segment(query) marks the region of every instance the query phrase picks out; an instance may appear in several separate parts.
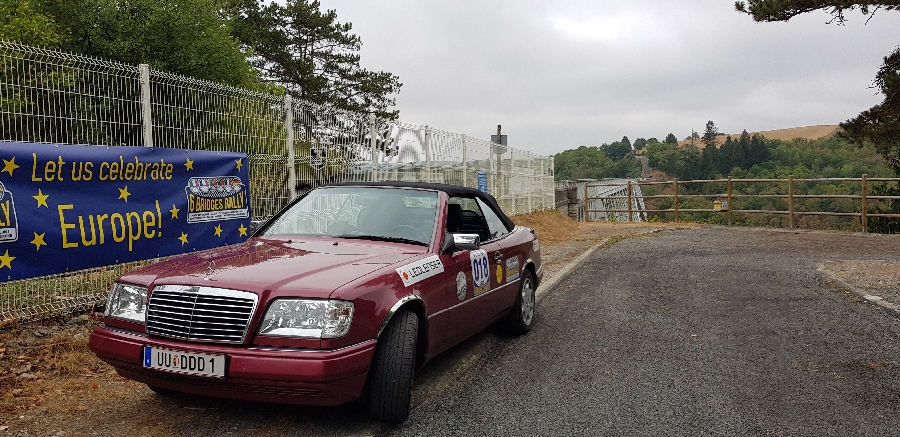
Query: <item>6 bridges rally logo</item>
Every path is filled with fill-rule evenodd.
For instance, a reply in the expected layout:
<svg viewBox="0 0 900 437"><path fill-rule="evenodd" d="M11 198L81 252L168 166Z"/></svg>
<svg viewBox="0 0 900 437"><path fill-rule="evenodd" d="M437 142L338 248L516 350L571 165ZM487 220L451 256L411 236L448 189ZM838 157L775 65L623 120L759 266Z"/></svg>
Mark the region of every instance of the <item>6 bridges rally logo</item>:
<svg viewBox="0 0 900 437"><path fill-rule="evenodd" d="M188 185L185 189L189 208L187 220L189 224L223 220L239 219L249 217L249 209L246 202L244 185L239 177L233 176L223 177L193 177L189 179Z"/></svg>

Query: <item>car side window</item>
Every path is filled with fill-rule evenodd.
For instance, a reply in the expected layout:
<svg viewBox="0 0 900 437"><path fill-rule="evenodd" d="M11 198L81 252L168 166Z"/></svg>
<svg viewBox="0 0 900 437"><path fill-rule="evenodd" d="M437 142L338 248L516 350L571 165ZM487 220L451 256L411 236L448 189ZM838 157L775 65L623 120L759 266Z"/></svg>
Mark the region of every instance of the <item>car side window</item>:
<svg viewBox="0 0 900 437"><path fill-rule="evenodd" d="M452 197L448 200L447 221L447 231L453 233L459 233L478 234L481 241L486 241L490 239L489 227L482 214L478 204L475 199L463 197Z"/></svg>
<svg viewBox="0 0 900 437"><path fill-rule="evenodd" d="M492 240L503 237L511 231L506 226L506 225L489 205L480 199L476 199L477 202L482 212L488 228L489 238L486 240Z"/></svg>

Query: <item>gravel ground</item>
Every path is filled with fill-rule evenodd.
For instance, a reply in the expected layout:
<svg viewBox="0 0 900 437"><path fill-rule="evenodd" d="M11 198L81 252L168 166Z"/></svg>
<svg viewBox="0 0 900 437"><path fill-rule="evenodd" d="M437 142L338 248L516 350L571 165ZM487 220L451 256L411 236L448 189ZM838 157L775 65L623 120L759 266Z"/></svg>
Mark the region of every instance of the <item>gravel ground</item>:
<svg viewBox="0 0 900 437"><path fill-rule="evenodd" d="M606 245L541 301L536 329L524 338L506 338L490 330L445 353L416 375L413 416L396 430L369 420L354 404L336 408L312 408L227 401L186 396L161 397L140 384L123 379L86 351L83 337L97 321L88 316L0 329L0 436L104 435L380 435L386 432L408 435L580 434L582 430L602 434L724 434L777 435L778 429L804 434L791 427L778 428L779 416L754 428L741 425L778 412L785 402L775 396L771 410L760 409L757 397L733 395L753 391L743 386L752 382L767 389L792 379L775 378L773 371L732 351L725 356L729 371L717 375L722 352L706 356L707 351L728 351L731 347L710 340L725 336L744 349L770 343L793 349L771 329L739 335L721 326L704 326L705 318L728 326L779 315L770 308L778 302L797 300L795 336L824 331L840 334L835 338L809 338L812 345L827 352L849 343L855 351L868 351L859 338L843 331L861 331L885 343L896 338L895 318L854 295L848 288L887 295L887 283L896 277L900 240L891 237L674 226L657 224L581 223L577 232L565 239L541 242L547 280L588 249L604 241ZM895 389L900 359L891 348L881 356L860 356L834 364L796 360L794 370L838 375L822 381L831 388L849 371L881 377ZM762 290L775 285L777 279L793 280L782 295L728 300L724 307L707 308L697 302L705 294L716 295L722 283L737 287L763 281ZM687 416L706 427L708 411L700 407L726 398L732 400L731 428L694 428L684 425ZM882 405L896 405L896 396L879 389L871 393L875 409L855 412L860 417L900 424ZM591 316L590 332L580 332L571 319ZM831 390L838 404L844 392L853 394L872 384L864 379L864 388ZM828 424L832 411L809 399ZM586 354L564 364L572 348L582 348ZM738 242L738 250L717 249L722 240ZM744 371L749 382L728 387ZM604 344L612 335L623 337L623 343ZM676 345L673 354L657 350L667 344ZM633 322L652 330L638 335ZM526 363L529 369L512 371L516 362ZM681 391L682 402L669 398L672 391ZM748 269L733 279L731 272L742 266ZM694 388L678 386L686 380L696 380ZM647 271L661 271L669 276L648 276ZM755 352L764 363L769 352ZM682 295L694 299L674 305ZM516 417L519 423L505 423L508 416ZM586 345L572 342L583 338L591 339ZM640 425L642 416L654 425ZM722 387L705 387L713 381Z"/></svg>
<svg viewBox="0 0 900 437"><path fill-rule="evenodd" d="M900 262L900 238L817 232L792 232L706 227L655 234L651 237L630 239L595 253L574 274L564 278L540 305L537 328L526 336L503 340L452 389L420 406L406 423L388 433L395 436L418 435L454 436L487 435L810 435L896 435L900 426L900 322L894 312L884 310L831 281L821 266L839 260Z"/></svg>

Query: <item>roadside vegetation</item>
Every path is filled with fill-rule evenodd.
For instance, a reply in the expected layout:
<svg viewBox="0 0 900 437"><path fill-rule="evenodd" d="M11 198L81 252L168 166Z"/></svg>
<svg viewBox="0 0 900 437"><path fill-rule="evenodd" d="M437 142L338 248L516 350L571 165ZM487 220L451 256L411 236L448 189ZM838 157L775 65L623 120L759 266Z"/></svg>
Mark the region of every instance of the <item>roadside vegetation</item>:
<svg viewBox="0 0 900 437"><path fill-rule="evenodd" d="M277 95L287 92L300 99L355 112L373 112L381 118L397 118L398 112L392 109L401 86L398 77L388 72L367 70L360 66L361 39L352 33L352 23L340 23L334 10L322 11L319 1L289 0L282 2L260 2L253 0L0 0L0 39L33 46L48 48L130 64L147 64L154 69Z"/></svg>
<svg viewBox="0 0 900 437"><path fill-rule="evenodd" d="M864 173L870 178L895 177L895 173L881 153L867 143L862 147L839 135L815 140L798 138L789 141L768 139L758 134L751 135L745 131L736 138L718 133L715 123L710 120L702 137L698 135L695 145L679 145L670 133L670 141L646 140L643 149L621 154L614 159L606 153L612 145L597 147L582 147L556 154L557 179L640 177L640 162L634 157L639 152L648 158L651 167L679 180L754 179L860 178ZM824 182L795 182L794 190L795 195L861 195L861 182L828 181ZM795 200L796 211L859 212L861 205L858 200L832 198ZM859 218L804 216L796 224L804 228L858 230ZM788 184L783 182L734 183L733 194L784 195L788 194ZM755 198L751 199L733 199L732 209L787 211L787 201L779 198ZM742 214L734 217L734 224L741 225L787 227L787 215ZM682 184L679 195L727 193L727 183ZM679 220L706 223L727 224L727 215L711 213L681 213ZM870 218L869 231L888 233L900 231L896 219ZM679 198L679 209L710 209L713 198ZM868 185L868 195L898 195L896 184L875 182ZM672 198L645 199L648 209L671 209L674 203ZM669 186L649 186L642 189L645 195L672 195L675 191ZM891 201L872 202L870 213L889 211L894 207ZM650 220L674 221L673 213L651 213Z"/></svg>

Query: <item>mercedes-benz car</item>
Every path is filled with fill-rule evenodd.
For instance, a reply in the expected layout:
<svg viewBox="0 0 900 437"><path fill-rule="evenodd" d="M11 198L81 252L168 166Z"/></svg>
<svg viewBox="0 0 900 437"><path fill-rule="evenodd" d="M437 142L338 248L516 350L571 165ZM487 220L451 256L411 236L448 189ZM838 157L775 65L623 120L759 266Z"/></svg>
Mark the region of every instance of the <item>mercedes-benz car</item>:
<svg viewBox="0 0 900 437"><path fill-rule="evenodd" d="M179 256L126 273L118 279L110 293L103 323L91 333L90 348L124 377L144 383L159 394L178 392L245 400L312 405L337 405L361 399L374 419L401 422L408 416L414 371L435 356L497 322L514 335L529 332L535 320L535 292L542 278L539 240L533 230L514 225L491 196L474 189L440 184L384 182L380 183L346 183L316 188L286 207L243 243Z"/></svg>

